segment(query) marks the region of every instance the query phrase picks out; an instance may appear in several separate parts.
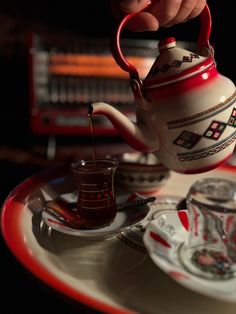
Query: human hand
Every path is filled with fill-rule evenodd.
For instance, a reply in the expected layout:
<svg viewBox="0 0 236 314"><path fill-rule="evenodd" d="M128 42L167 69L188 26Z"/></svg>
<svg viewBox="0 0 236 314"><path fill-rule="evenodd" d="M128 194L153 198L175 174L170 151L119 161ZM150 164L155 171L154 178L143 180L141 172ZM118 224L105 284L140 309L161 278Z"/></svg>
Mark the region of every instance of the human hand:
<svg viewBox="0 0 236 314"><path fill-rule="evenodd" d="M140 12L127 24L127 28L133 31L139 32L156 30L160 27L168 27L180 23L184 22L190 19L194 18L199 15L204 8L206 4L206 0L139 0L110 0L112 11L115 17L119 17L127 14L141 11L148 3L152 3L145 12Z"/></svg>

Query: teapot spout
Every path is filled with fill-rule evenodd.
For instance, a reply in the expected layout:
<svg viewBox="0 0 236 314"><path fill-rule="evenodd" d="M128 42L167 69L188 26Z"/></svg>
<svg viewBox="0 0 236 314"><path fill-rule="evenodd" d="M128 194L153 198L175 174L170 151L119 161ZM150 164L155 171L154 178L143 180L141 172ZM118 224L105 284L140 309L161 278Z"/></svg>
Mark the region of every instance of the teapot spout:
<svg viewBox="0 0 236 314"><path fill-rule="evenodd" d="M102 102L97 102L92 104L91 103L89 110L89 114L94 115L103 115L109 119L109 120L121 136L127 143L129 146L138 151L145 152L153 152L158 150L159 142L150 131L146 126L145 123L137 123L132 121L128 118L122 113L118 110L112 106L106 103Z"/></svg>

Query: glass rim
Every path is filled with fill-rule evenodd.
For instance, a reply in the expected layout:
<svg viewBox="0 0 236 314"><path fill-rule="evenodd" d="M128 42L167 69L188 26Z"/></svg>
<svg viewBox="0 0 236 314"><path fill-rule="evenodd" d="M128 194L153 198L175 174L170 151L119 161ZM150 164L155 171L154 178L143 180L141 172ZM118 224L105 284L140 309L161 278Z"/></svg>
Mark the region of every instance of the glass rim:
<svg viewBox="0 0 236 314"><path fill-rule="evenodd" d="M198 179L192 183L189 189L189 192L192 192L194 190L198 191L202 189L199 189L205 185L203 184L207 184L207 183L211 184L215 182L221 183L219 182L226 183L231 186L235 186L236 188L236 182L227 178L213 177L203 177Z"/></svg>
<svg viewBox="0 0 236 314"><path fill-rule="evenodd" d="M207 205L209 209L215 212L221 213L223 214L236 213L236 182L232 180L226 178L214 177L205 177L197 180L191 185L186 196L187 208L189 208L189 205L192 203L198 204L198 206L203 206ZM228 191L232 191L231 195L225 195L217 194L217 196L213 187L214 183L223 184L227 187ZM196 192L204 195L200 201L195 199ZM212 187L209 191L203 190L208 187ZM224 202L224 206L222 205Z"/></svg>
<svg viewBox="0 0 236 314"><path fill-rule="evenodd" d="M107 168L99 168L95 169L97 173L98 172L104 172L104 170L108 170L110 169L117 168L119 164L119 161L116 159L109 159L103 158L99 158L94 160L92 159L83 159L75 161L70 164L71 169L76 171L78 170L83 171L84 167L84 166L89 165L99 164L103 164L107 166ZM85 169L84 171L86 171Z"/></svg>

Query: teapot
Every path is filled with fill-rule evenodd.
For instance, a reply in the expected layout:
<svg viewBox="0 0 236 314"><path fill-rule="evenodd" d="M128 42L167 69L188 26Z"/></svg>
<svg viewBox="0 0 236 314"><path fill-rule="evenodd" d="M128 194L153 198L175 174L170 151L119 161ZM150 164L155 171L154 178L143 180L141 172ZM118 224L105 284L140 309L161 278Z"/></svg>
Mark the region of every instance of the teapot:
<svg viewBox="0 0 236 314"><path fill-rule="evenodd" d="M192 52L177 46L175 38L169 37L159 41L159 53L145 79L141 80L137 70L123 55L120 45L121 32L126 24L136 13L126 15L119 24L113 40L113 56L117 64L125 71L129 73L130 79L130 85L137 105L136 114L136 121L132 121L114 107L103 102L92 103L90 109L94 115L100 114L107 117L129 146L140 152L153 152L163 165L176 172L186 174L191 174L209 171L219 166L231 156L234 150L236 135L236 93L234 83L228 78L217 72L214 56L214 51L209 42L212 21L209 8L207 4L200 15L200 32L198 36L197 52Z"/></svg>

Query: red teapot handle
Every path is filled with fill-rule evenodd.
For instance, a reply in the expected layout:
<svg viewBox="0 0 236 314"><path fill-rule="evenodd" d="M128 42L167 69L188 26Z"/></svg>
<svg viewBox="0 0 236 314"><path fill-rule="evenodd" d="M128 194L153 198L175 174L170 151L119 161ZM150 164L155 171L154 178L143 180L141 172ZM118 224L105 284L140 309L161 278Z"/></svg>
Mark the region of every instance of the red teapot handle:
<svg viewBox="0 0 236 314"><path fill-rule="evenodd" d="M123 29L129 20L133 18L134 16L142 11L146 10L152 3L147 4L141 11L129 14L123 17L117 29L116 34L113 39L112 48L113 56L117 63L124 71L129 72L131 78L138 79L140 81L138 73L136 68L131 64L127 60L121 51L120 40L121 33ZM200 52L205 50L210 54L212 49L209 43L210 33L211 33L212 21L210 11L207 3L200 15L200 20L201 24L200 33L198 39L198 48Z"/></svg>

